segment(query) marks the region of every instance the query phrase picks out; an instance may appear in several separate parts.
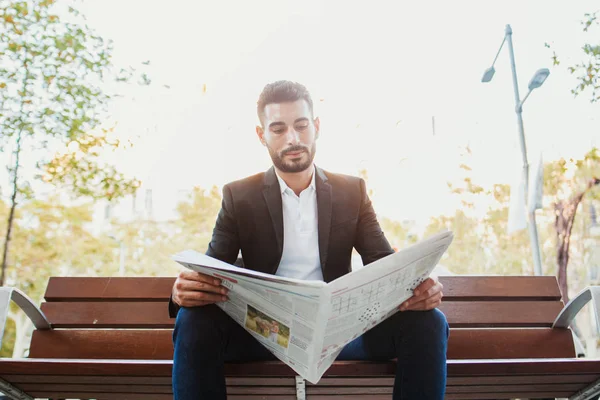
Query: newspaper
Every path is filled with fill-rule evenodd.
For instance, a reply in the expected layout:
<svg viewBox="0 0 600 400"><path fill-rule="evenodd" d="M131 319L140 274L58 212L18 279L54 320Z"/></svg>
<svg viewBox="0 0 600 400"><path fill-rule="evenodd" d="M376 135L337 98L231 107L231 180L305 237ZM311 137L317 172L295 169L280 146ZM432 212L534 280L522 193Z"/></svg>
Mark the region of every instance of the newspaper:
<svg viewBox="0 0 600 400"><path fill-rule="evenodd" d="M428 277L452 241L453 233L443 232L345 275L331 282L297 280L236 267L198 252L189 250L173 256L174 260L188 268L220 279L222 285L229 289L228 300L216 304L274 354L303 378L313 383L317 383L336 358L345 345L398 311L399 305L412 296L414 289Z"/></svg>

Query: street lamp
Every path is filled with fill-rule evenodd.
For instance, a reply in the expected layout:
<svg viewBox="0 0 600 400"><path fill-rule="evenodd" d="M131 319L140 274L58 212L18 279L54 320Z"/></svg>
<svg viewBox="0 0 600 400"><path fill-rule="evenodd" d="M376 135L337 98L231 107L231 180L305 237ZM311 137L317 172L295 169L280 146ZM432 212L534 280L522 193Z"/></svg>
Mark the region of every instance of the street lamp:
<svg viewBox="0 0 600 400"><path fill-rule="evenodd" d="M491 81L495 73L494 65L502 49L505 42L508 42L508 46L510 58L514 93L515 99L515 111L517 115L517 119L521 153L522 153L523 173L525 181L525 199L528 199L529 181L529 168L523 124L522 113L522 106L533 90L540 87L544 83L550 72L547 68L540 69L534 75L530 81L528 87L529 91L521 101L519 93L514 54L512 39L512 29L510 25L506 25L504 38L491 67L485 71L482 78L482 82L486 83ZM537 228L535 214L535 209L528 207L528 225L533 256L534 268L535 275L542 275L541 260Z"/></svg>

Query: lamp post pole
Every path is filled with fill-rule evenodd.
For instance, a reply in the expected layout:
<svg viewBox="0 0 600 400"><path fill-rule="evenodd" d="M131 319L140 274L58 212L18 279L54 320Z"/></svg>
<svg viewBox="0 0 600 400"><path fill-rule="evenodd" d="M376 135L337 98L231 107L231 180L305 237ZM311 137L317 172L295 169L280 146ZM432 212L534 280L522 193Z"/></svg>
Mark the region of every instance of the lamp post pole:
<svg viewBox="0 0 600 400"><path fill-rule="evenodd" d="M494 66L505 42L508 42L515 102L515 111L517 115L517 120L519 137L519 141L522 157L522 171L524 183L524 203L526 204L528 220L528 227L533 257L534 271L535 275L542 275L542 268L540 251L535 212L536 205L528 203L529 195L529 167L523 123L522 112L522 106L533 90L541 86L549 74L549 70L545 68L538 70L533 77L528 86L529 91L523 99L520 99L513 46L512 37L512 29L510 25L506 25L505 34L501 45L495 57L491 67L486 70L482 78L482 82L486 83L491 81L495 73Z"/></svg>
<svg viewBox="0 0 600 400"><path fill-rule="evenodd" d="M513 46L512 37L512 29L510 25L507 25L505 31L509 52L515 100L515 109L517 116L517 120L519 137L519 141L522 157L524 184L525 205L527 204L528 224L528 228L532 250L534 269L535 275L542 275L541 259L538 236L535 212L534 207L527 203L529 187L529 169L522 114L522 105L523 103L520 99ZM530 91L524 100L529 96Z"/></svg>

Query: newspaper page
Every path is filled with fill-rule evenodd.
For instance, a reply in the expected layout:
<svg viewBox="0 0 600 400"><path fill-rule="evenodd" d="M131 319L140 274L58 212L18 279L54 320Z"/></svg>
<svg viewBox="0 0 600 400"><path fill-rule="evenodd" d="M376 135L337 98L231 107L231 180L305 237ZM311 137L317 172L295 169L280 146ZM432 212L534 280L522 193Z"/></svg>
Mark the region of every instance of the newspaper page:
<svg viewBox="0 0 600 400"><path fill-rule="evenodd" d="M174 260L188 268L221 279L222 285L229 289L228 301L216 303L225 312L272 352L279 359L288 365L303 378L313 383L317 383L346 344L395 313L399 305L411 296L414 289L428 277L453 239L452 232L443 232L341 277L328 284L321 281L305 281L281 277L236 267L194 251L186 251L173 256Z"/></svg>
<svg viewBox="0 0 600 400"><path fill-rule="evenodd" d="M327 309L322 312L328 316L322 337L323 342L320 346L320 354L316 372L319 379L335 359L345 345L374 327L397 312L400 305L413 295L413 290L429 276L450 244L453 238L452 233L444 232L401 251L372 263L365 267L337 279L327 285Z"/></svg>
<svg viewBox="0 0 600 400"><path fill-rule="evenodd" d="M174 256L175 261L193 270L218 278L229 291L227 301L215 303L262 344L266 347L279 359L288 365L301 376L310 376L316 342L316 332L320 321L326 320L326 316L322 312L326 294L322 289L327 285L321 281L304 281L276 276L239 268L194 251L185 251Z"/></svg>

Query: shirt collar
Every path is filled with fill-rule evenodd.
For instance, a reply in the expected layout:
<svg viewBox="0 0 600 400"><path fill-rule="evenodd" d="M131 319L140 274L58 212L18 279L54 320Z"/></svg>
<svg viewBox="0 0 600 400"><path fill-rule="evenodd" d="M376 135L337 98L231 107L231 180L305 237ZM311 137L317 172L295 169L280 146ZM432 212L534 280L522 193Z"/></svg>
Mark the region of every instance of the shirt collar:
<svg viewBox="0 0 600 400"><path fill-rule="evenodd" d="M276 170L275 170L277 178L279 182L280 190L281 194L283 194L288 188L293 194L293 192L279 175ZM313 163L313 172L311 180L311 182L308 187L314 189L312 190L316 190L316 185L315 181L316 169Z"/></svg>

